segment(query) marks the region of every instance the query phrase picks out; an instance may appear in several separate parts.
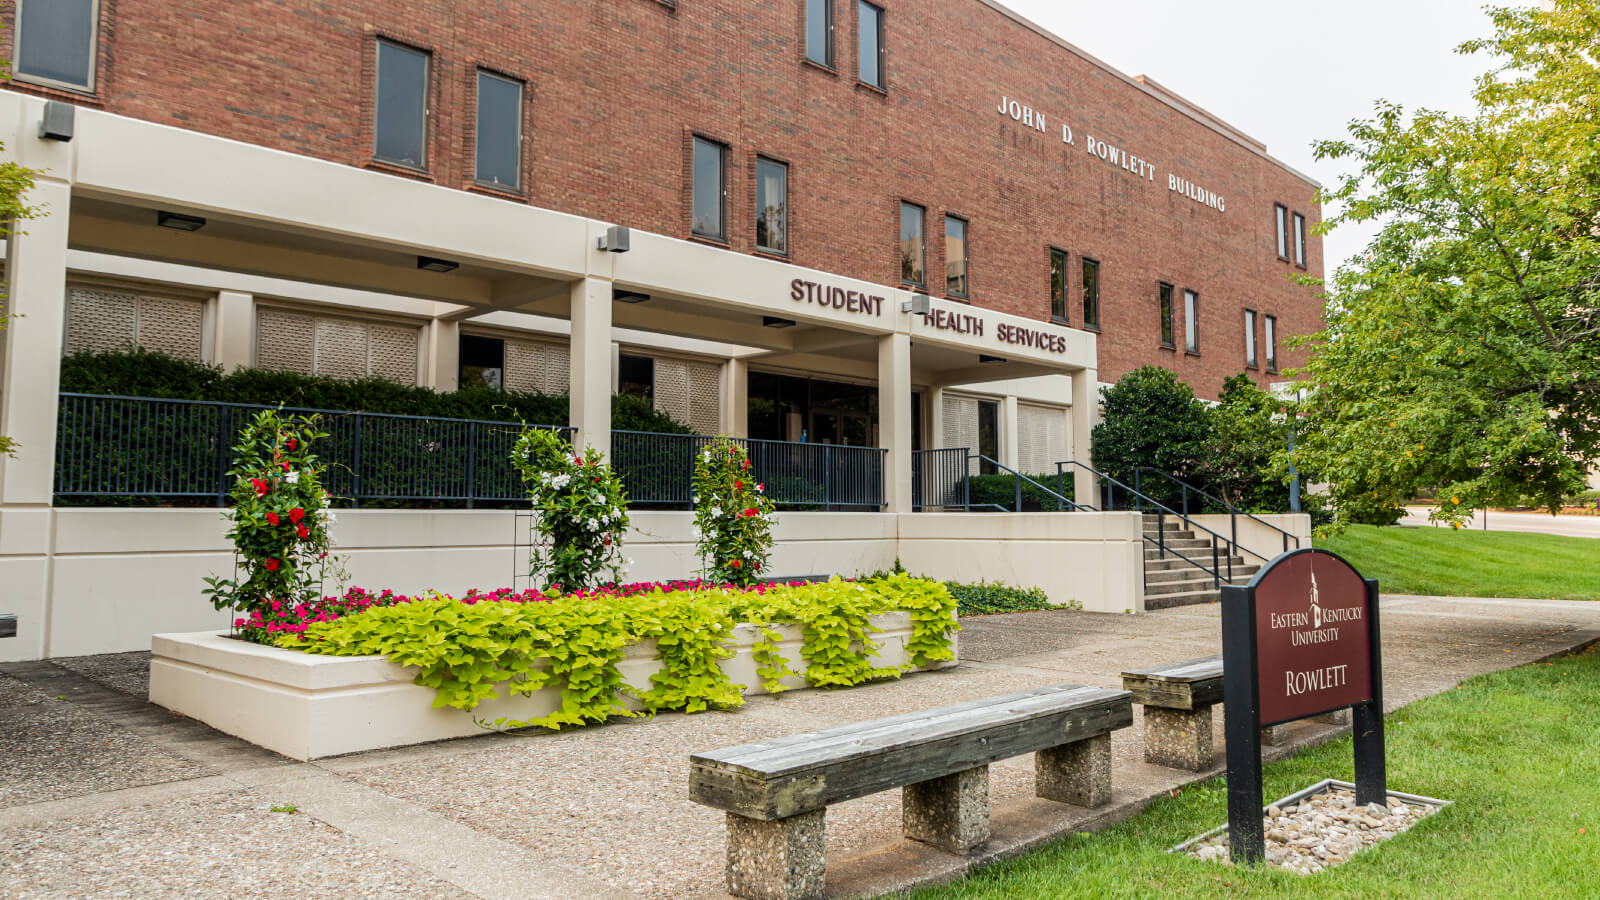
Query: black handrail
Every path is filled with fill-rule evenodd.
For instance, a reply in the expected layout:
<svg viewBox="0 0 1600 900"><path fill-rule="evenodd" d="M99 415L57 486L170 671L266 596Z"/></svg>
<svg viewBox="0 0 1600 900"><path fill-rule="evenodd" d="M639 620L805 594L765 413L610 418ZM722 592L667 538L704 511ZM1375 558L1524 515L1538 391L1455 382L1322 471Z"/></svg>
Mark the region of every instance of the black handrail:
<svg viewBox="0 0 1600 900"><path fill-rule="evenodd" d="M1218 504L1227 509L1230 516L1230 524L1234 544L1238 547L1237 534L1238 529L1237 518L1242 515L1282 535L1282 552L1288 552L1291 539L1296 549L1300 546L1299 537L1252 514L1242 511L1227 501L1189 484L1171 475L1160 470L1144 466L1135 466L1134 471L1136 489L1141 486L1141 477L1143 472L1150 472L1183 489L1183 506L1186 515L1188 494L1192 493ZM1242 547L1240 548L1264 561L1268 561L1268 557Z"/></svg>
<svg viewBox="0 0 1600 900"><path fill-rule="evenodd" d="M1013 475L1015 492L1014 511L1021 512L1022 490L1022 482L1025 481L1057 500L1057 511L1098 511L1093 506L1079 503L1067 498L1059 491L1050 489L1032 478L985 455L979 453L969 456L969 468L972 461L986 462Z"/></svg>
<svg viewBox="0 0 1600 900"><path fill-rule="evenodd" d="M1228 583L1233 581L1233 559L1238 546L1235 542L1175 511L1122 482L1083 463L1070 460L1057 462L1058 480L1062 478L1066 467L1073 466L1080 468L1107 484L1106 503L1107 511L1115 511L1115 488L1120 487L1135 499L1134 511L1143 513L1141 501L1155 508L1157 519L1157 537L1153 539L1142 534L1143 539L1157 546L1159 558L1164 559L1170 553L1213 577L1214 586L1220 588L1223 581L1222 562L1219 553L1219 541L1230 549L1226 556ZM1165 544L1165 515L1172 515L1189 527L1211 535L1212 565L1210 569Z"/></svg>

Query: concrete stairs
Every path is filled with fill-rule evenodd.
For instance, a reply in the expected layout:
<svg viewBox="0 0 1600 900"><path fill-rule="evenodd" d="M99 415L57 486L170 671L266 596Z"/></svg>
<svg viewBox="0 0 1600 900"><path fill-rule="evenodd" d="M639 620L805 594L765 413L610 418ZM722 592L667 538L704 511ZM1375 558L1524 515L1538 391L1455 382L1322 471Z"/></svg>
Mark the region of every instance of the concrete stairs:
<svg viewBox="0 0 1600 900"><path fill-rule="evenodd" d="M1209 569L1212 565L1212 535L1188 528L1180 521L1167 517L1164 522L1167 555L1162 559L1160 549L1148 541L1144 544L1144 601L1146 610L1215 602L1220 601L1220 591L1212 575L1173 553L1175 551ZM1250 564L1240 555L1228 556L1226 546L1219 548L1217 560L1225 583L1244 584L1260 568L1260 564ZM1158 518L1153 515L1144 515L1144 535L1153 541L1158 535Z"/></svg>

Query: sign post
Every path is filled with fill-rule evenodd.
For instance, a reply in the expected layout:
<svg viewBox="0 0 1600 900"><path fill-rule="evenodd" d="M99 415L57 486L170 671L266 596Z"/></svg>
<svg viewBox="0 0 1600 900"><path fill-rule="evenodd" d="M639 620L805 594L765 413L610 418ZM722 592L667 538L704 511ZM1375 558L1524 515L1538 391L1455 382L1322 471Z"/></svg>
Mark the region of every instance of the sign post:
<svg viewBox="0 0 1600 900"><path fill-rule="evenodd" d="M1260 862L1265 856L1260 728L1347 708L1352 709L1357 804L1387 803L1384 744L1377 581L1365 579L1344 559L1328 551L1306 548L1282 554L1267 564L1247 585L1222 587L1224 696L1230 847L1233 860L1249 863Z"/></svg>

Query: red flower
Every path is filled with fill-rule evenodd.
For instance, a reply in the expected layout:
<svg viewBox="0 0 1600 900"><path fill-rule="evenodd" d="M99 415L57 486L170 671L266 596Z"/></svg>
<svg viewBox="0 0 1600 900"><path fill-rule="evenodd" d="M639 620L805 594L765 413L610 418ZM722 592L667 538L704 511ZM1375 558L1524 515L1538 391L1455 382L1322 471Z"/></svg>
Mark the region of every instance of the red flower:
<svg viewBox="0 0 1600 900"><path fill-rule="evenodd" d="M270 572L276 572L280 566L280 561L275 558L268 558L265 563L265 568Z"/></svg>
<svg viewBox="0 0 1600 900"><path fill-rule="evenodd" d="M287 449L292 451L296 449L297 444L296 439L290 438L287 442Z"/></svg>
<svg viewBox="0 0 1600 900"><path fill-rule="evenodd" d="M265 518L270 525L276 526L280 524L280 516L275 512L268 512Z"/></svg>
<svg viewBox="0 0 1600 900"><path fill-rule="evenodd" d="M743 469L747 471L751 468L751 462L747 459L743 461Z"/></svg>
<svg viewBox="0 0 1600 900"><path fill-rule="evenodd" d="M609 546L611 544L611 540L609 537L605 537L603 542L605 546Z"/></svg>
<svg viewBox="0 0 1600 900"><path fill-rule="evenodd" d="M747 517L753 517L758 515L758 511L754 508L746 508L741 514L742 516Z"/></svg>
<svg viewBox="0 0 1600 900"><path fill-rule="evenodd" d="M291 467L289 462L286 461L281 463L282 471L286 472L290 471Z"/></svg>
<svg viewBox="0 0 1600 900"><path fill-rule="evenodd" d="M734 487L737 489L742 489L744 485L742 480L736 480Z"/></svg>
<svg viewBox="0 0 1600 900"><path fill-rule="evenodd" d="M297 507L290 511L290 519L293 523L297 524L301 522L305 515L305 509Z"/></svg>
<svg viewBox="0 0 1600 900"><path fill-rule="evenodd" d="M574 457L574 464L581 467L585 463L581 457Z"/></svg>
<svg viewBox="0 0 1600 900"><path fill-rule="evenodd" d="M270 488L268 483L259 479L251 478L250 481L258 496L264 496Z"/></svg>
<svg viewBox="0 0 1600 900"><path fill-rule="evenodd" d="M303 540L310 538L310 533L307 527L302 524L297 529L298 536Z"/></svg>
<svg viewBox="0 0 1600 900"><path fill-rule="evenodd" d="M742 561L736 559L731 561L731 566L736 569L741 568L742 566Z"/></svg>

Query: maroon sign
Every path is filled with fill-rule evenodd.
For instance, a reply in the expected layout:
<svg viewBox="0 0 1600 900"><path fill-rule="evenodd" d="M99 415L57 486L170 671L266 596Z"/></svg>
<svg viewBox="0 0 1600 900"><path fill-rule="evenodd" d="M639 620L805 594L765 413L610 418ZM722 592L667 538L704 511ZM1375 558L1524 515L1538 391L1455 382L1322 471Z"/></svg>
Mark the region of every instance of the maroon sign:
<svg viewBox="0 0 1600 900"><path fill-rule="evenodd" d="M1372 700L1368 592L1361 575L1337 557L1319 552L1303 552L1280 558L1255 584L1255 624L1258 658L1259 714L1262 725L1298 719Z"/></svg>

